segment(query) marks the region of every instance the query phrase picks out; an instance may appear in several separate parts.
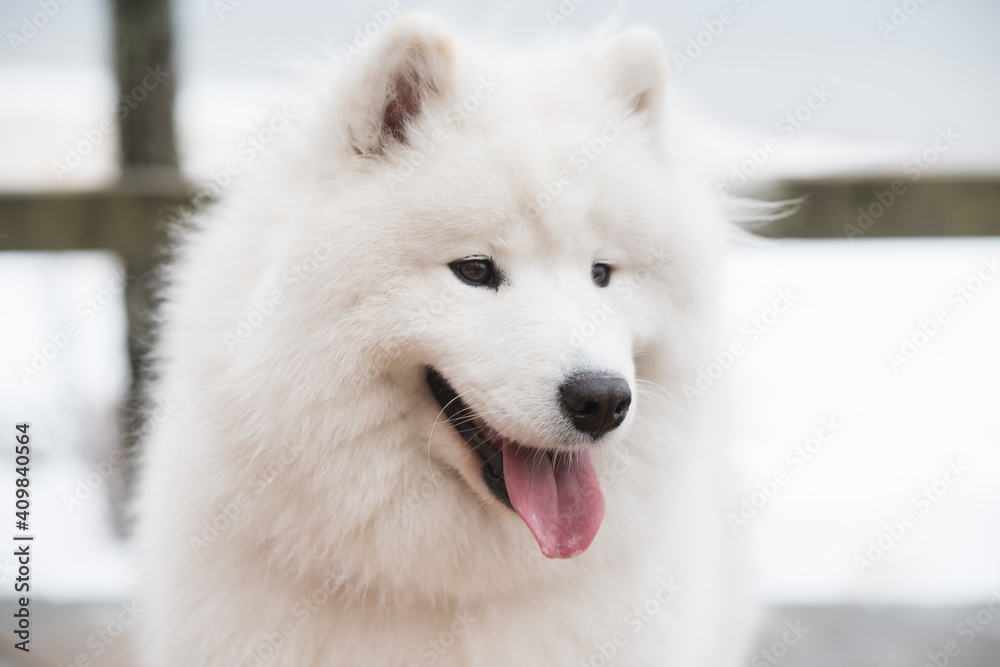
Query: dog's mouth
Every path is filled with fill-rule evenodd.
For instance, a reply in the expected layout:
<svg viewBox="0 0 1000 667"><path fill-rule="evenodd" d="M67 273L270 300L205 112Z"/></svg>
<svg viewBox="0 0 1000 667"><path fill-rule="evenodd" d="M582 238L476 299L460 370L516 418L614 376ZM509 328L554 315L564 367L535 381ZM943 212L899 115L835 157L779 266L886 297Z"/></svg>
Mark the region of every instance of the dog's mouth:
<svg viewBox="0 0 1000 667"><path fill-rule="evenodd" d="M533 533L543 554L550 558L571 558L582 554L590 545L596 535L604 515L604 497L589 451L585 450L569 453L529 447L505 438L474 413L445 378L432 367L426 366L426 380L433 394L452 425L465 442L482 460L481 472L483 480L492 495L517 513Z"/></svg>

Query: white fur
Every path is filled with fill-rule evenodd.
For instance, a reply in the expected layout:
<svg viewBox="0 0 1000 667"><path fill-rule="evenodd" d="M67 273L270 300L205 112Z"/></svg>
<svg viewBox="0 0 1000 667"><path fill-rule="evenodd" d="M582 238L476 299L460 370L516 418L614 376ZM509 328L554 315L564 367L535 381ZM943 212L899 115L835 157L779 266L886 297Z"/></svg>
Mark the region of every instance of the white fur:
<svg viewBox="0 0 1000 667"><path fill-rule="evenodd" d="M706 351L708 312L726 227L710 194L665 140L665 59L655 34L635 28L596 43L565 42L508 55L476 53L433 18L412 14L396 20L352 65L332 71L312 110L296 110L296 123L185 236L166 280L155 390L179 406L146 444L137 537L143 557L148 666L256 666L254 655L273 655L263 665L480 665L485 667L601 664L599 648L624 637L615 665L728 665L743 648L743 609L713 493L717 451L700 414L685 407L680 389ZM572 560L546 560L520 517L493 499L478 475L478 461L444 417L422 377L425 363L440 370L478 413L514 440L552 449L582 447L560 416L555 398L561 379L581 368L613 369L629 379L635 399L627 421L591 448L606 493L606 517L590 550ZM476 253L492 256L509 279L498 291L462 284L447 263ZM401 85L417 111L405 124L407 146L382 131L387 98ZM627 127L582 172L570 158L616 119ZM661 579L682 587L637 633L635 609L654 597ZM277 290L282 300L244 341L236 327ZM610 299L616 307L581 347L574 333ZM530 207L563 168L573 181L546 207ZM464 117L455 109L491 76L501 84ZM615 267L608 288L594 286L589 269L598 260Z"/></svg>

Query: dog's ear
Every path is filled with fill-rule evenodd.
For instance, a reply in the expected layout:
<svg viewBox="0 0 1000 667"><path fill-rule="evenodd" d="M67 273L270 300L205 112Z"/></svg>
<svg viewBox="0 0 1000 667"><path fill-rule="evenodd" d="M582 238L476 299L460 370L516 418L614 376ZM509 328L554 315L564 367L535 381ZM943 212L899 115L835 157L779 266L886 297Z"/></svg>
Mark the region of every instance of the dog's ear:
<svg viewBox="0 0 1000 667"><path fill-rule="evenodd" d="M395 144L407 144L407 128L434 100L447 97L453 85L454 55L452 40L446 27L438 18L420 13L410 13L395 20L377 40L361 65L352 84L354 91L347 114L347 129L353 151L357 154L369 156L383 154Z"/></svg>
<svg viewBox="0 0 1000 667"><path fill-rule="evenodd" d="M651 29L643 27L631 27L612 37L602 53L600 65L602 76L614 95L625 102L630 112L643 117L644 121L651 127L658 128L662 122L668 68L664 46L658 34Z"/></svg>

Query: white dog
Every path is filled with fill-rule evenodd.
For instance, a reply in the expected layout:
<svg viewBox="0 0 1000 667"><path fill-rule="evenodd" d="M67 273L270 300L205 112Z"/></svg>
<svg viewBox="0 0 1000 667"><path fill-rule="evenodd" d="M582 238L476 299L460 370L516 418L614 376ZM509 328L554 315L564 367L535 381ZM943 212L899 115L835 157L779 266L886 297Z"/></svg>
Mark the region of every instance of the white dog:
<svg viewBox="0 0 1000 667"><path fill-rule="evenodd" d="M165 285L157 390L179 406L146 444L138 537L143 558L147 664L161 666L525 666L673 665L687 667L730 665L743 649L745 619L721 513L712 502L717 451L681 392L706 351L708 312L727 228L710 193L672 149L664 127L666 59L658 36L644 28L507 55L478 53L429 16L409 15L396 20L348 65L331 74L316 104L293 112L295 128L268 147L267 168L249 171L185 236Z"/></svg>

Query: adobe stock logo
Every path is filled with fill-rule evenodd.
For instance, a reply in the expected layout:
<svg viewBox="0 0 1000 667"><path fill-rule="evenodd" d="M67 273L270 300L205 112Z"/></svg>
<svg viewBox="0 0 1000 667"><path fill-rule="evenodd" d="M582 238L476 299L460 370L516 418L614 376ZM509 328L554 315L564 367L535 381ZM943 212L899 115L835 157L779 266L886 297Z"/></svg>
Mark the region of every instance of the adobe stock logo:
<svg viewBox="0 0 1000 667"><path fill-rule="evenodd" d="M717 189L722 196L729 196L736 190L745 186L754 175L769 161L770 157L778 152L782 146L782 141L772 136L767 138L760 144L745 151L747 158L732 168L728 180L718 184ZM811 86L803 102L777 120L774 126L775 129L785 141L792 139L835 95L825 84Z"/></svg>
<svg viewBox="0 0 1000 667"><path fill-rule="evenodd" d="M704 29L689 37L682 52L676 51L672 52L671 57L677 72L681 73L690 66L707 51L726 30L728 26L734 24L739 15L730 9L722 9L715 17L701 21ZM751 4L751 0L732 0L739 10L746 10Z"/></svg>
<svg viewBox="0 0 1000 667"><path fill-rule="evenodd" d="M38 0L37 5L40 11L35 12L30 16L22 16L22 22L20 31L16 33L12 31L7 34L8 40L14 53L18 54L23 47L31 40L61 12L63 6L69 4L70 0Z"/></svg>
<svg viewBox="0 0 1000 667"><path fill-rule="evenodd" d="M750 662L751 667L764 667L777 664L788 652L790 647L795 646L810 629L809 627L804 625L800 619L793 621L786 621L782 635L767 648L757 652L751 657Z"/></svg>
<svg viewBox="0 0 1000 667"><path fill-rule="evenodd" d="M51 167L58 181L62 181L85 161L105 139L113 134L117 126L114 119L109 116L104 118L94 127L82 130L82 140L66 147L63 162L53 161ZM145 75L139 84L118 99L115 105L115 117L119 121L123 120L146 99L171 73L163 70L158 63L156 66L147 66Z"/></svg>
<svg viewBox="0 0 1000 667"><path fill-rule="evenodd" d="M643 602L634 606L623 616L622 623L634 636L638 634L662 612L683 588L681 584L676 583L673 577L658 579L655 591ZM595 650L590 655L580 659L576 663L578 667L604 667L620 663L616 659L620 649L628 644L631 637L625 630L619 630L603 641L597 641L594 645Z"/></svg>
<svg viewBox="0 0 1000 667"><path fill-rule="evenodd" d="M980 633L984 632L996 617L1000 615L1000 591L992 589L992 596L987 603L973 614L968 615L956 626L954 634L963 640L966 646L975 640ZM964 646L955 640L949 640L942 646L940 651L931 651L926 654L928 659L922 667L946 667L961 653Z"/></svg>
<svg viewBox="0 0 1000 667"><path fill-rule="evenodd" d="M959 459L948 461L948 467L941 476L923 487L912 496L911 501L912 507L920 512L906 510L882 525L882 531L865 545L862 552L852 557L852 562L859 574L864 576L866 571L882 560L920 521L926 515L948 495L950 491L974 469Z"/></svg>
<svg viewBox="0 0 1000 667"><path fill-rule="evenodd" d="M866 207L858 207L856 224L847 223L843 224L843 230L848 239L861 236L897 202L909 191L906 183L900 179L894 179L887 190L871 192L875 201L871 201ZM950 126L937 128L937 133L933 141L919 152L911 155L900 167L901 171L908 176L911 182L916 182L946 153L952 148L961 136Z"/></svg>
<svg viewBox="0 0 1000 667"><path fill-rule="evenodd" d="M891 13L887 19L879 19L876 24L877 28L884 39L888 39L890 35L900 30L919 10L929 0L905 0L900 4L893 4Z"/></svg>
<svg viewBox="0 0 1000 667"><path fill-rule="evenodd" d="M403 11L399 0L389 0L384 8L371 11L370 16L374 19L361 26L355 28L354 37L351 43L341 42L340 47L341 54L348 63L371 44L373 39L381 32Z"/></svg>
<svg viewBox="0 0 1000 667"><path fill-rule="evenodd" d="M926 318L921 319L905 334L901 337L899 344L887 353L887 360L892 370L898 372L901 367L913 361L920 351L930 344L955 315L967 306L1000 272L1000 264L995 255L989 258L983 257L974 273L954 285L953 289L946 294L946 301L953 306L938 308Z"/></svg>
<svg viewBox="0 0 1000 667"><path fill-rule="evenodd" d="M545 17L551 30L555 30L559 24L565 22L575 13L577 8L585 3L587 0L561 0L555 11L551 10L546 10Z"/></svg>
<svg viewBox="0 0 1000 667"><path fill-rule="evenodd" d="M468 631L478 619L467 610L462 610L457 613L450 625L435 638L428 641L418 650L419 663L411 663L409 667L419 667L423 665L433 665Z"/></svg>
<svg viewBox="0 0 1000 667"><path fill-rule="evenodd" d="M82 319L68 321L60 328L47 334L47 341L38 348L31 350L28 364L18 364L17 371L25 387L29 386L29 381L40 376L67 347L71 346L73 340L85 332L101 313L105 312L125 289L126 283L132 277L120 272L112 275L106 286L79 303L75 311Z"/></svg>
<svg viewBox="0 0 1000 667"><path fill-rule="evenodd" d="M764 308L758 315L747 320L739 329L744 338L734 340L722 350L713 354L713 360L704 367L698 369L693 382L685 384L682 389L689 406L706 392L736 363L736 359L742 356L752 344L756 343L773 325L799 301L800 297L789 289L780 289L769 306Z"/></svg>
<svg viewBox="0 0 1000 667"><path fill-rule="evenodd" d="M575 174L581 174L608 149L626 130L628 126L618 117L607 119L599 132L593 136L589 142L582 144L569 156L569 163L576 169ZM552 178L547 178L542 190L538 191L533 199L532 203L528 205L528 213L534 217L540 217L543 210L549 207L575 180L574 172L567 168L561 167L552 174Z"/></svg>
<svg viewBox="0 0 1000 667"><path fill-rule="evenodd" d="M817 458L821 453L838 435L844 428L844 424L838 422L835 417L821 419L820 425L810 437L788 450L784 460L784 465L777 468L755 484L756 489L740 499L740 504L737 510L726 515L726 521L733 534L738 534L740 530L748 525L781 491L788 483L804 470L806 464Z"/></svg>

